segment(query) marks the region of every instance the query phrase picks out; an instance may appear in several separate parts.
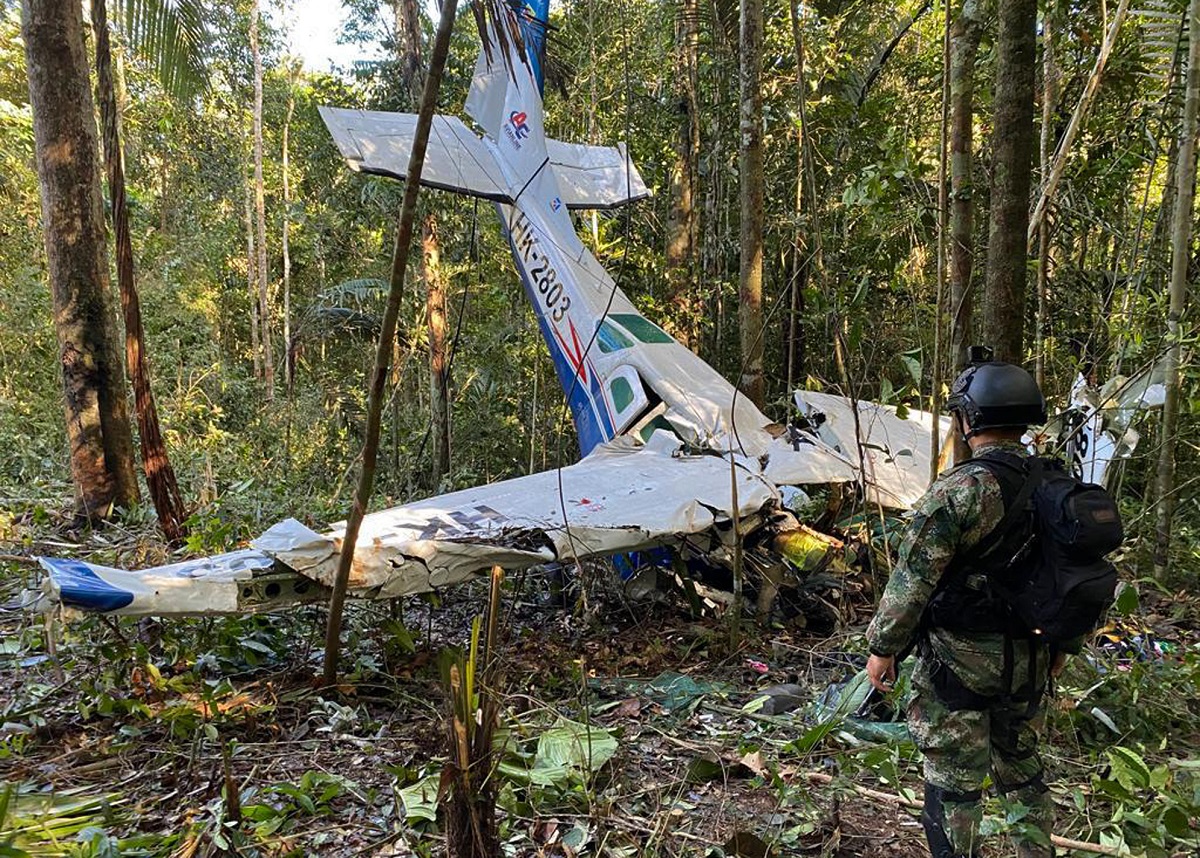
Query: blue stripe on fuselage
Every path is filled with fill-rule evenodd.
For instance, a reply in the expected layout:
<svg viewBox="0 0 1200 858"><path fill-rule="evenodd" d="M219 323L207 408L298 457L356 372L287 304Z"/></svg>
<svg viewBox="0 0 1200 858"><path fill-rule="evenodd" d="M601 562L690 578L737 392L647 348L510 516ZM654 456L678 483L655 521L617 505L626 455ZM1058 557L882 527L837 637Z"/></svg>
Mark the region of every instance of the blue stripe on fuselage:
<svg viewBox="0 0 1200 858"><path fill-rule="evenodd" d="M550 352L560 384L568 399L578 436L581 456L587 456L597 445L614 438L615 431L603 394L599 378L590 360L584 358L587 380L576 381L576 370L557 337L551 322L542 311L540 296L532 282L508 224L503 207L497 204L497 211L510 246L514 261L527 297L534 309L542 336ZM585 350L592 339L592 331L586 330L578 334L583 337L578 346Z"/></svg>
<svg viewBox="0 0 1200 858"><path fill-rule="evenodd" d="M134 594L118 587L101 578L89 565L81 561L65 558L42 558L41 562L49 571L60 592L62 605L87 611L108 612L124 608L133 602Z"/></svg>

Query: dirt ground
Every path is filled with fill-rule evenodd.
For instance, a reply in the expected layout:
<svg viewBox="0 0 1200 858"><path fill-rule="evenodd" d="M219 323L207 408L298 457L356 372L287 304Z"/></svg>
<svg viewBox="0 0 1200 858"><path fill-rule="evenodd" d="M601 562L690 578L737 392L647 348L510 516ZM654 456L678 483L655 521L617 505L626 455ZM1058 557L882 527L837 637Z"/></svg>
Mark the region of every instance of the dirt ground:
<svg viewBox="0 0 1200 858"><path fill-rule="evenodd" d="M347 618L341 687L318 692L324 609L309 606L262 617L138 622L87 618L49 631L43 620L11 607L0 614L0 779L15 790L0 828L0 844L16 835L32 854L195 856L385 856L445 854L443 835L435 821L416 817L401 791L443 771L447 757L446 703L438 668L439 651L467 643L472 619L487 601L484 586L471 584L428 599L353 605ZM799 855L845 858L928 855L916 810L861 793L918 796L922 781L912 752L832 734L809 742L815 725L806 705L822 690L860 667L849 632L821 639L794 629L746 627L732 651L727 627L717 618L692 619L678 601L660 599L634 605L610 593L568 609L549 596L550 582L529 578L506 588L501 639L500 723L510 734L508 747L531 757L540 733L563 720L604 729L617 749L599 768L556 785L507 782L500 792L499 829L504 856ZM743 708L759 690L781 682L804 688L796 710L768 715ZM1 598L13 600L22 576L15 577ZM1002 842L985 855L1009 854Z"/></svg>

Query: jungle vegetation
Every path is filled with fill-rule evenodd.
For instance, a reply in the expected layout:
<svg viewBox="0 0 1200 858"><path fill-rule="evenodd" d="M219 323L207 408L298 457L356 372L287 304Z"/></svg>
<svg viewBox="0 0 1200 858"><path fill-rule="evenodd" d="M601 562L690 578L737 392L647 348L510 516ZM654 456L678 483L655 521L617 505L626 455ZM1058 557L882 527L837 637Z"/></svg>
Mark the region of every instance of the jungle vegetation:
<svg viewBox="0 0 1200 858"><path fill-rule="evenodd" d="M1064 832L1102 847L1102 854L1193 855L1199 841L1197 608L1191 593L1200 575L1200 383L1190 305L1199 270L1194 207L1200 4L1186 0L568 0L552 8L547 133L565 141L624 143L655 195L632 208L579 217L583 239L649 316L740 385L772 418L787 419L795 387L836 391L903 407L937 408L970 342L994 344L1000 357L1026 363L1061 405L1082 369L1099 381L1160 366L1169 385L1166 407L1138 416L1136 447L1116 483L1129 537L1118 562L1129 587L1105 651L1101 642L1065 679L1063 705L1053 715ZM116 566L230 549L286 515L316 526L346 518L366 434L372 360L383 322L402 184L347 171L317 113L318 105L415 112L424 85L437 10L410 0L343 0L339 39L373 47L381 58L317 71L296 54L291 29L304 6L252 0L0 1L0 537L6 586L16 592L37 552L84 551ZM441 716L428 647L459 642L484 599L358 610L342 636L350 668L335 692L291 680L309 668L322 614L193 622L162 629L93 619L65 630L15 614L5 621L0 658L12 689L0 693L0 854L425 854L440 848L439 830L412 790L438 772ZM756 831L770 847L816 854L874 855L869 825L839 800L864 803L866 783L893 796L894 829L918 771L909 751L739 714L715 685L668 712L665 745L637 740L635 694L592 727L589 664L654 676L667 667L737 677L748 652L724 648L661 608L650 621L597 619L582 644L568 619L541 685L511 681L531 658L511 652L510 686L525 695L507 727L531 763L563 769L543 783L515 773L493 800L510 815L493 834L511 854L760 854L731 832ZM579 450L543 343L489 206L438 192L421 192L379 435L372 507L556 467ZM827 651L862 650L852 622L831 642L760 631L746 645L826 679ZM459 114L479 49L472 10L459 9L437 97L439 111ZM690 840L668 832L678 818L715 802L710 783L731 789L718 803L775 807L773 821L732 810L721 837L701 828ZM628 776L597 779L621 736ZM312 748L308 759L265 757L257 775L255 748ZM597 757L545 759L582 734ZM997 832L1020 825L1021 808L992 808ZM124 773L87 780L56 757ZM514 611L514 650L540 646ZM631 784L640 775L675 792L655 797Z"/></svg>

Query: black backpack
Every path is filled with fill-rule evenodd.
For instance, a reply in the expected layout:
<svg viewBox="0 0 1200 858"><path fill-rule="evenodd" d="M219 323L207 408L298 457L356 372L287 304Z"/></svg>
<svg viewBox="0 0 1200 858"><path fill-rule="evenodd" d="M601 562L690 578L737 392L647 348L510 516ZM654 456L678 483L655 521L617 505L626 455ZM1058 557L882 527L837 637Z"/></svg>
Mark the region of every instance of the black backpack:
<svg viewBox="0 0 1200 858"><path fill-rule="evenodd" d="M1056 460L993 452L970 462L984 466L1000 481L1007 511L999 524L964 560L963 571L986 571L990 591L1009 607L1010 632L1054 645L1092 632L1113 600L1117 581L1116 567L1104 557L1120 546L1125 534L1115 499L1102 487L1076 479Z"/></svg>
<svg viewBox="0 0 1200 858"><path fill-rule="evenodd" d="M1104 556L1120 546L1125 534L1116 504L1105 488L1075 479L1057 461L992 451L969 462L986 468L1000 483L1006 511L1000 523L952 566L930 605L929 624L949 630L999 632L1053 644L1068 641L1093 630L1115 594L1118 572ZM985 576L986 588L967 586L981 571Z"/></svg>

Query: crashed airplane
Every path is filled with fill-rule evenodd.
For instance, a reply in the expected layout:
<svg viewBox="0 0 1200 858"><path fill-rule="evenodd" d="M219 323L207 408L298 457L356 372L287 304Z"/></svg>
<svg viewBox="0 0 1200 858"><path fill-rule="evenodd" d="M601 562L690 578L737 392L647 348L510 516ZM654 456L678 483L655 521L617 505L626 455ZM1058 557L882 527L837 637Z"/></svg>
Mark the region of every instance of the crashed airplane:
<svg viewBox="0 0 1200 858"><path fill-rule="evenodd" d="M930 474L930 415L912 411L904 420L888 407L819 393L796 392L799 426L776 425L710 366L641 314L575 234L572 210L609 209L645 198L650 194L622 145L611 149L545 139L541 74L548 0L531 5L506 7L506 38L485 34L466 108L484 134L482 138L456 117L435 116L422 181L426 186L493 201L573 415L583 458L575 465L430 498L370 514L363 522L351 570L350 594L362 598L390 598L455 585L497 564L508 569L618 555L657 547L728 569L737 538L777 546L805 528L786 509L782 496L801 486L854 484L873 509L904 510L924 494ZM252 612L326 598L337 568L344 523L320 534L290 518L270 528L244 550L133 572L62 558L39 558L47 574L39 605L123 615L178 615ZM364 173L403 179L416 126L416 116L325 107L320 112L348 166Z"/></svg>

